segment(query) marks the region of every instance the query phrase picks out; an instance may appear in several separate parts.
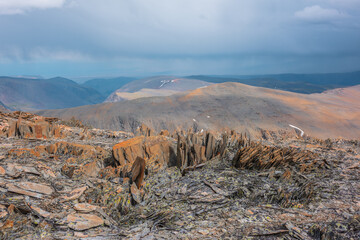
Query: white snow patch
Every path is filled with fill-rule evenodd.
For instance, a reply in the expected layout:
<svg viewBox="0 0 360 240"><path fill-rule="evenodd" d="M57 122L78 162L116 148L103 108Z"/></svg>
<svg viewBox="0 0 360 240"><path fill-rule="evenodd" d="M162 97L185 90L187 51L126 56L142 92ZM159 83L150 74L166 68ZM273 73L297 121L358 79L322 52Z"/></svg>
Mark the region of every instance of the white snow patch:
<svg viewBox="0 0 360 240"><path fill-rule="evenodd" d="M297 127L293 125L289 124L289 126L300 131L301 132L300 134L301 138L304 134L304 131Z"/></svg>

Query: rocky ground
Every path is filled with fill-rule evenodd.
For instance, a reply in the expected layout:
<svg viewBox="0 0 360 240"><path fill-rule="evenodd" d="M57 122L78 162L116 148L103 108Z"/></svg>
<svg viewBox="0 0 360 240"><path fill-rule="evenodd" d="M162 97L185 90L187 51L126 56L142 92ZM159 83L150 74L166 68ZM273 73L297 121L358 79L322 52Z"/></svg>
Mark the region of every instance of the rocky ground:
<svg viewBox="0 0 360 240"><path fill-rule="evenodd" d="M163 130L159 136L143 125L136 134L92 129L76 121L65 122L23 113L0 114L0 239L224 239L360 239L360 145L358 141L333 140L325 141L309 137L298 139L294 133L262 132L263 139L253 140L239 133L181 132L170 134ZM137 157L145 158L145 169L137 168Z"/></svg>

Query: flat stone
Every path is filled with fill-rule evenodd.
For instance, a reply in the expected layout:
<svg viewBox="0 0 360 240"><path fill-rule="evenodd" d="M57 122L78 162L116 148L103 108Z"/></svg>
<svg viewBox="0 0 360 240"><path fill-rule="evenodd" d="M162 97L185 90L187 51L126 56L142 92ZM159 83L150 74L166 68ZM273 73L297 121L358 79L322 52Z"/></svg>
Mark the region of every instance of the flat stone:
<svg viewBox="0 0 360 240"><path fill-rule="evenodd" d="M5 206L0 204L0 219L1 219L5 218L8 214L7 209Z"/></svg>
<svg viewBox="0 0 360 240"><path fill-rule="evenodd" d="M17 182L19 183L15 183L15 185L25 190L31 191L34 192L41 193L46 195L50 195L53 193L53 189L49 186L42 184L35 183L29 182Z"/></svg>
<svg viewBox="0 0 360 240"><path fill-rule="evenodd" d="M83 187L75 189L69 193L65 196L63 196L61 202L64 202L74 200L80 197L88 187L86 186Z"/></svg>
<svg viewBox="0 0 360 240"><path fill-rule="evenodd" d="M43 195L41 194L30 191L25 190L18 187L13 184L10 184L10 183L6 185L8 191L11 192L12 192L24 195L30 196L35 198L39 198L39 199L43 198Z"/></svg>
<svg viewBox="0 0 360 240"><path fill-rule="evenodd" d="M74 208L77 212L78 211L86 213L93 211L94 211L99 207L97 206L86 203L79 203L74 206Z"/></svg>
<svg viewBox="0 0 360 240"><path fill-rule="evenodd" d="M44 210L38 207L34 206L31 206L29 207L39 215L45 218L51 218L52 214L51 213Z"/></svg>
<svg viewBox="0 0 360 240"><path fill-rule="evenodd" d="M36 170L37 169L31 166L24 166L13 164L8 164L7 166L9 169L14 168L17 170L15 171L29 173L37 175L40 175L40 173Z"/></svg>
<svg viewBox="0 0 360 240"><path fill-rule="evenodd" d="M101 218L95 215L87 214L71 214L67 216L66 221L68 223L68 227L72 229L77 231L81 231L96 227L97 227L104 224L104 220Z"/></svg>
<svg viewBox="0 0 360 240"><path fill-rule="evenodd" d="M0 175L2 175L2 176L6 174L6 172L4 168L0 166Z"/></svg>

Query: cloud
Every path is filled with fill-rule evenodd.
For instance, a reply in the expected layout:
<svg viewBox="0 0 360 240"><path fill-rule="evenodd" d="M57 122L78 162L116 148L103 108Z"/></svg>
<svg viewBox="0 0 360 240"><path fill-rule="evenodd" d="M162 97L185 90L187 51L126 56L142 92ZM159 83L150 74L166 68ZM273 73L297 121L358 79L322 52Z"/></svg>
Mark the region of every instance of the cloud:
<svg viewBox="0 0 360 240"><path fill-rule="evenodd" d="M170 0L133 0L129 1L109 0L104 1L94 0L25 0L0 0L0 72L3 75L10 71L2 63L13 64L14 71L48 74L52 71L58 75L73 68L71 73L76 76L76 71L84 75L90 74L143 74L169 71L180 74L187 73L211 73L215 74L238 73L260 73L297 71L325 71L328 62L330 71L341 71L345 69L358 69L360 62L360 0L312 0L300 1L278 0ZM1 15L3 13L19 15Z"/></svg>
<svg viewBox="0 0 360 240"><path fill-rule="evenodd" d="M4 63L14 61L25 63L28 62L36 62L57 61L80 62L86 62L93 61L91 57L85 54L84 54L77 50L59 49L55 49L40 47L35 47L31 49L27 50L17 47L10 47L4 51L0 51L0 63Z"/></svg>
<svg viewBox="0 0 360 240"><path fill-rule="evenodd" d="M91 59L90 57L78 51L66 50L51 50L44 48L42 48L38 47L31 50L28 55L29 60L42 61L70 61L72 62L87 61Z"/></svg>
<svg viewBox="0 0 360 240"><path fill-rule="evenodd" d="M21 14L34 9L40 9L57 8L61 7L65 4L66 0L0 0L0 14L6 15Z"/></svg>
<svg viewBox="0 0 360 240"><path fill-rule="evenodd" d="M302 20L315 23L330 23L337 20L347 17L347 14L346 14L335 9L322 8L322 7L318 5L313 5L315 6L306 7L302 10L295 13L295 17L296 17Z"/></svg>

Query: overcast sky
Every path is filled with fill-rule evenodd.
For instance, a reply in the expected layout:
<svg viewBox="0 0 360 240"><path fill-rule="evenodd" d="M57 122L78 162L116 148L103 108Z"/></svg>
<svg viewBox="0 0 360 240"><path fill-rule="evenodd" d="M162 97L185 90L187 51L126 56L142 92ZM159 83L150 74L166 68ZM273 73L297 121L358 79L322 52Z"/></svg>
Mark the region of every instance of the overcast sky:
<svg viewBox="0 0 360 240"><path fill-rule="evenodd" d="M360 71L360 0L163 0L0 0L0 75L40 75L45 77L60 76L70 77L115 76L141 76L159 74L189 75L194 74L252 74L292 72L298 73Z"/></svg>

